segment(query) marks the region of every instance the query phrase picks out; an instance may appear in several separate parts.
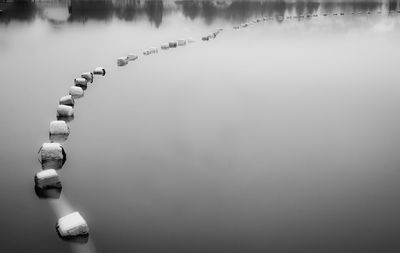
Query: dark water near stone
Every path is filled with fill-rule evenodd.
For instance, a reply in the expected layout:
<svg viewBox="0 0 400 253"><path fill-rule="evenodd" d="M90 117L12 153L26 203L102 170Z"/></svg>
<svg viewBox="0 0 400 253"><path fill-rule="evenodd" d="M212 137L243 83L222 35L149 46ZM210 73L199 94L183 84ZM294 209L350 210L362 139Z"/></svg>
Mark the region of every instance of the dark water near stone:
<svg viewBox="0 0 400 253"><path fill-rule="evenodd" d="M397 2L222 2L163 2L153 1L95 2L62 1L27 3L0 3L0 65L2 97L0 101L0 150L1 252L398 252L400 248L400 183L400 98L399 73L400 15L388 11L400 9ZM43 142L47 142L49 121L54 120L58 99L67 93L75 78L82 72L91 70L99 64L107 68L107 75L103 78L97 77L82 99L77 100L75 119L70 123L71 135L64 145L68 160L59 172L63 186L59 199L40 199L34 191L33 176L40 168L36 153ZM90 242L83 244L66 242L57 237L55 230L56 219L74 210L80 211L90 226ZM254 17L344 12L344 16L262 23L239 31L227 29L215 41L201 42L200 37L219 27L228 28ZM122 68L116 66L116 58L130 52L139 53L144 49L169 40L192 37L198 42L145 57ZM374 14L350 15L354 11Z"/></svg>

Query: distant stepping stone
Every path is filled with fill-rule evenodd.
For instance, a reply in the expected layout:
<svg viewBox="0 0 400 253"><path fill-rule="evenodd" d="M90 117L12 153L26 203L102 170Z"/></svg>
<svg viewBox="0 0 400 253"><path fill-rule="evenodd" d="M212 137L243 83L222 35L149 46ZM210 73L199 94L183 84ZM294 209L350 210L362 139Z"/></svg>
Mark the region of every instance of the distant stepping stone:
<svg viewBox="0 0 400 253"><path fill-rule="evenodd" d="M146 55L156 54L158 53L158 49L155 47L150 47L150 48L143 51L143 55L145 55L148 56Z"/></svg>
<svg viewBox="0 0 400 253"><path fill-rule="evenodd" d="M179 39L178 42L178 46L186 46L187 42L187 40L185 39Z"/></svg>
<svg viewBox="0 0 400 253"><path fill-rule="evenodd" d="M128 61L134 61L138 59L138 55L131 53L127 55L127 57Z"/></svg>
<svg viewBox="0 0 400 253"><path fill-rule="evenodd" d="M57 116L64 117L70 117L74 116L74 108L72 106L64 105L58 105L57 110Z"/></svg>
<svg viewBox="0 0 400 253"><path fill-rule="evenodd" d="M75 102L73 97L71 95L67 95L62 97L61 97L59 101L60 106L61 105L65 105L69 106L74 107Z"/></svg>
<svg viewBox="0 0 400 253"><path fill-rule="evenodd" d="M87 84L88 82L85 78L79 77L80 78L75 78L74 81L75 86L82 87L83 89L87 88Z"/></svg>
<svg viewBox="0 0 400 253"><path fill-rule="evenodd" d="M127 57L119 57L117 60L117 65L120 66L124 66L128 64L129 62Z"/></svg>
<svg viewBox="0 0 400 253"><path fill-rule="evenodd" d="M75 86L71 86L73 87L70 87L69 93L72 97L76 99L77 98L83 97L84 95L84 91L81 87Z"/></svg>
<svg viewBox="0 0 400 253"><path fill-rule="evenodd" d="M93 83L93 81L94 77L92 72L85 72L81 74L81 78L83 78L87 80L87 82Z"/></svg>
<svg viewBox="0 0 400 253"><path fill-rule="evenodd" d="M166 50L170 49L169 48L169 44L168 43L165 43L161 44L161 49Z"/></svg>
<svg viewBox="0 0 400 253"><path fill-rule="evenodd" d="M169 42L169 47L172 48L176 48L177 46L177 42L176 41L173 41Z"/></svg>
<svg viewBox="0 0 400 253"><path fill-rule="evenodd" d="M105 68L101 67L96 67L93 72L94 75L100 75L105 76L106 72Z"/></svg>

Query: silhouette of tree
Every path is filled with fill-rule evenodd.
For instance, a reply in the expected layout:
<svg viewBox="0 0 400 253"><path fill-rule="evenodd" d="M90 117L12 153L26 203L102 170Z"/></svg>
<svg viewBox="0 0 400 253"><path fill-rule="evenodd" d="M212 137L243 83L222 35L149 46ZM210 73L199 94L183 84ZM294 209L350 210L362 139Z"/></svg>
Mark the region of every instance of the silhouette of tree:
<svg viewBox="0 0 400 253"><path fill-rule="evenodd" d="M28 22L34 20L37 15L38 11L36 4L31 1L16 1L11 3L6 3L3 8L2 6L0 9L4 9L4 11L0 17L0 22L7 23L11 21L11 20L24 21Z"/></svg>
<svg viewBox="0 0 400 253"><path fill-rule="evenodd" d="M71 0L69 8L70 15L68 21L69 22L85 22L90 19L101 20L106 20L104 21L110 20L113 16L114 9L113 5L110 1L104 0L83 1L77 0Z"/></svg>
<svg viewBox="0 0 400 253"><path fill-rule="evenodd" d="M127 21L131 21L133 20L139 15L141 6L140 5L140 0L125 0L122 5L120 2L116 2L115 7L114 5L115 16L120 19L122 19Z"/></svg>
<svg viewBox="0 0 400 253"><path fill-rule="evenodd" d="M307 14L311 14L317 12L319 8L320 4L319 2L311 1L307 1L305 6L306 12Z"/></svg>
<svg viewBox="0 0 400 253"><path fill-rule="evenodd" d="M209 1L205 1L201 3L202 5L202 14L207 24L211 24L217 16L217 9L213 2Z"/></svg>
<svg viewBox="0 0 400 253"><path fill-rule="evenodd" d="M147 0L145 3L145 11L148 17L150 22L155 24L156 27L159 27L162 22L164 8L162 0Z"/></svg>
<svg viewBox="0 0 400 253"><path fill-rule="evenodd" d="M389 3L389 11L393 11L397 10L397 6L398 4L396 0L390 0Z"/></svg>
<svg viewBox="0 0 400 253"><path fill-rule="evenodd" d="M180 1L175 3L178 5L181 5L182 7L182 12L185 17L189 17L192 21L193 20L199 16L201 11L201 6L200 2L194 1Z"/></svg>
<svg viewBox="0 0 400 253"><path fill-rule="evenodd" d="M238 22L243 22L252 17L262 15L262 16L275 17L280 22L284 20L278 18L294 11L297 15L311 14L316 12L321 9L325 12L341 11L342 12L350 10L354 12L364 12L377 10L383 6L382 0L347 1L325 0L327 1L309 0L300 0L296 1L286 0L253 1L239 0L230 2L222 0L212 1L183 0L175 2L176 9L182 11L183 15L193 20L197 18L203 18L207 24L212 24L217 17ZM163 0L121 0L117 1L105 0L71 0L68 7L69 15L68 22L85 22L90 19L99 20L110 20L114 17L128 21L130 21L147 16L150 22L155 24L156 28L160 26L164 16L170 9L164 6ZM40 2L33 2L30 0L18 0L11 3L0 3L0 9L4 10L0 18L0 22L7 23L13 20L28 21L34 20L39 12L41 7L47 3ZM391 12L398 9L398 0L389 0L388 8Z"/></svg>

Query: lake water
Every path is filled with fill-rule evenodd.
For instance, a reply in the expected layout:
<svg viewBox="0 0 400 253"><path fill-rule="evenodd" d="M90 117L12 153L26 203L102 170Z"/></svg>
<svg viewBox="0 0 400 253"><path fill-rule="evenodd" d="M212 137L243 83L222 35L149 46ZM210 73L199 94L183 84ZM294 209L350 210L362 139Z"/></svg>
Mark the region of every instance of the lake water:
<svg viewBox="0 0 400 253"><path fill-rule="evenodd" d="M396 11L400 6L397 2L221 2L97 1L87 2L65 1L33 3L0 3L0 69L2 97L0 101L0 188L1 252L292 252L400 252L400 93L399 76L400 15ZM55 119L58 99L67 93L75 77L98 66L104 66L108 72L105 77L96 77L82 98L76 101L75 118L69 124L72 133L64 146L68 158L59 173L63 186L61 195L49 200L34 191L33 177L41 168L36 153L43 142L48 142L49 122ZM54 226L58 218L76 209L90 225L90 238L87 243L67 242L58 237ZM143 57L142 50L171 40L194 37L195 43ZM272 16L273 20L236 30L231 27L260 16ZM123 67L116 67L116 59L131 52L139 54L139 59ZM279 21L279 15L302 15L316 13L319 17ZM203 42L200 38L219 28L227 28L214 40ZM344 16L320 15L344 12Z"/></svg>

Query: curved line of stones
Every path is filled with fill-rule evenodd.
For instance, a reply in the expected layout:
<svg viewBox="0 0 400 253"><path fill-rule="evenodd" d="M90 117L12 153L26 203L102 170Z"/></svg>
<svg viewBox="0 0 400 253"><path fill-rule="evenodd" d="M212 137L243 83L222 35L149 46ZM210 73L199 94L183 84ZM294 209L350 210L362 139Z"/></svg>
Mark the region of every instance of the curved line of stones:
<svg viewBox="0 0 400 253"><path fill-rule="evenodd" d="M73 119L75 101L74 99L82 97L87 87L87 83L92 83L95 75L105 76L105 69L102 67L97 67L94 71L82 73L80 77L74 79L75 85L70 88L69 95L62 97L57 108L57 121L50 122L50 129L49 134L51 143L44 143L39 150L40 155L39 160L42 165L43 170L35 174L35 190L42 191L55 188L61 190L61 182L55 169L60 169L66 161L66 155L61 143L67 140L69 133L69 126L66 124ZM274 20L281 21L295 19L299 20L312 18L332 16L344 16L345 12L338 12L330 14L328 13L317 14L289 15L270 17L263 16L238 25L233 26L232 29L236 30L245 28L258 23ZM59 219L57 223L57 227L65 221L81 225L78 231L64 234L60 234L59 229L58 232L61 237L88 235L88 227L85 221L78 212L74 212ZM181 39L161 44L159 49L166 50L172 48L181 47L196 41L190 38L188 39ZM117 66L125 66L131 61L135 61L140 57L136 54L131 53L126 56L121 57L117 59ZM201 38L202 41L208 41L216 38L224 29L220 28L215 31ZM143 51L144 56L158 53L158 47L151 47ZM374 13L370 11L365 12L352 12L351 15L374 14L383 14L382 10ZM396 13L400 14L400 9L393 11L388 11L387 14L392 14ZM82 223L75 223L79 221Z"/></svg>

